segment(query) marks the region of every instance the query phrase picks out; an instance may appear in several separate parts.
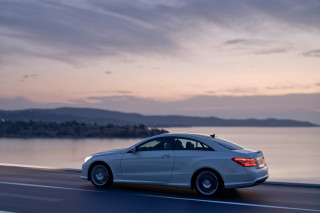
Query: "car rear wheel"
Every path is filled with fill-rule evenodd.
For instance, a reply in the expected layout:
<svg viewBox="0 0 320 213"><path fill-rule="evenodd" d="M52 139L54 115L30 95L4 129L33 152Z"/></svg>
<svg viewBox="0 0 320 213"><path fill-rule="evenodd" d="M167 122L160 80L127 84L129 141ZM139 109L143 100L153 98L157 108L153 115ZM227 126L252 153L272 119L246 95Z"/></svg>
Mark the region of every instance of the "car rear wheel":
<svg viewBox="0 0 320 213"><path fill-rule="evenodd" d="M218 177L214 172L210 171L202 171L197 175L195 183L195 187L198 193L202 194L200 195L210 196L216 194L220 191L221 186L220 186L221 184Z"/></svg>
<svg viewBox="0 0 320 213"><path fill-rule="evenodd" d="M91 170L90 175L91 182L97 187L105 187L111 184L112 179L110 170L104 165L102 164L95 164Z"/></svg>

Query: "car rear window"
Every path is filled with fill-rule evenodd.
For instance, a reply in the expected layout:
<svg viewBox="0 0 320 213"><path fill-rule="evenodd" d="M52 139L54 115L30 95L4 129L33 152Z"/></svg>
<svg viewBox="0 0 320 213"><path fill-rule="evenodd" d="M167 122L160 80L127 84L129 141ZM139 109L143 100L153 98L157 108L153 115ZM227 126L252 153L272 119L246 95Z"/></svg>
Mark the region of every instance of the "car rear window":
<svg viewBox="0 0 320 213"><path fill-rule="evenodd" d="M213 139L212 137L212 141L213 141L218 144L230 150L236 150L243 149L245 148L233 142L225 140L226 139L215 138Z"/></svg>

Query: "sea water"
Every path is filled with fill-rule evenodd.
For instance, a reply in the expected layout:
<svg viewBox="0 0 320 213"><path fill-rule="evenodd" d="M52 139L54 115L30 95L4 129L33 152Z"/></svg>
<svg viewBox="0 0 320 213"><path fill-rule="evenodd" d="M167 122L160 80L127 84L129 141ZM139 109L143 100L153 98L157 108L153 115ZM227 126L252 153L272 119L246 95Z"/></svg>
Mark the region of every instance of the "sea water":
<svg viewBox="0 0 320 213"><path fill-rule="evenodd" d="M184 127L182 128L164 128L170 132L180 132L210 134L216 134L216 136L230 140L239 144L247 148L261 150L265 157L269 170L270 176L268 180L273 181L279 181L305 183L313 183L320 184L320 168L319 164L320 156L320 127L292 127L288 128L278 127ZM27 165L62 168L71 168L80 169L85 157L97 152L129 147L143 139L19 139L0 138L0 164L10 164Z"/></svg>

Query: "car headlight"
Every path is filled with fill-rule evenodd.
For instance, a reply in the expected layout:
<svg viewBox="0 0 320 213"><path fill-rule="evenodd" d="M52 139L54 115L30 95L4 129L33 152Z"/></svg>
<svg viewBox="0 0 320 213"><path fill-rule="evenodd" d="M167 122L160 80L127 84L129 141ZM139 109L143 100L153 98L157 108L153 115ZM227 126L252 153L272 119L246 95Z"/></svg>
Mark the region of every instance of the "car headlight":
<svg viewBox="0 0 320 213"><path fill-rule="evenodd" d="M92 157L93 156L89 156L85 158L84 163L91 159Z"/></svg>

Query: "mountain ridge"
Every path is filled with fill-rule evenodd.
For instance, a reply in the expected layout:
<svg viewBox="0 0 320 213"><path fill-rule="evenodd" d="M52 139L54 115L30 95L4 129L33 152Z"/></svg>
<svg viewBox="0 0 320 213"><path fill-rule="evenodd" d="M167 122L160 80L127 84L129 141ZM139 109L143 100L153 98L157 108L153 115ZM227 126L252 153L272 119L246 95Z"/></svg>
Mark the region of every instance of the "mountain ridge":
<svg viewBox="0 0 320 213"><path fill-rule="evenodd" d="M306 127L319 126L307 121L303 121L288 119L277 119L273 118L261 119L256 119L252 118L248 119L224 119L212 116L207 117L176 115L144 115L137 113L128 113L101 109L87 108L63 107L58 108L48 109L36 109L38 108L21 110L0 110L0 120L21 121L26 120L50 122L63 122L75 120L79 122L89 123L123 125L136 125L143 124L150 127L180 127L203 126L214 126L255 127L253 126L262 127Z"/></svg>

